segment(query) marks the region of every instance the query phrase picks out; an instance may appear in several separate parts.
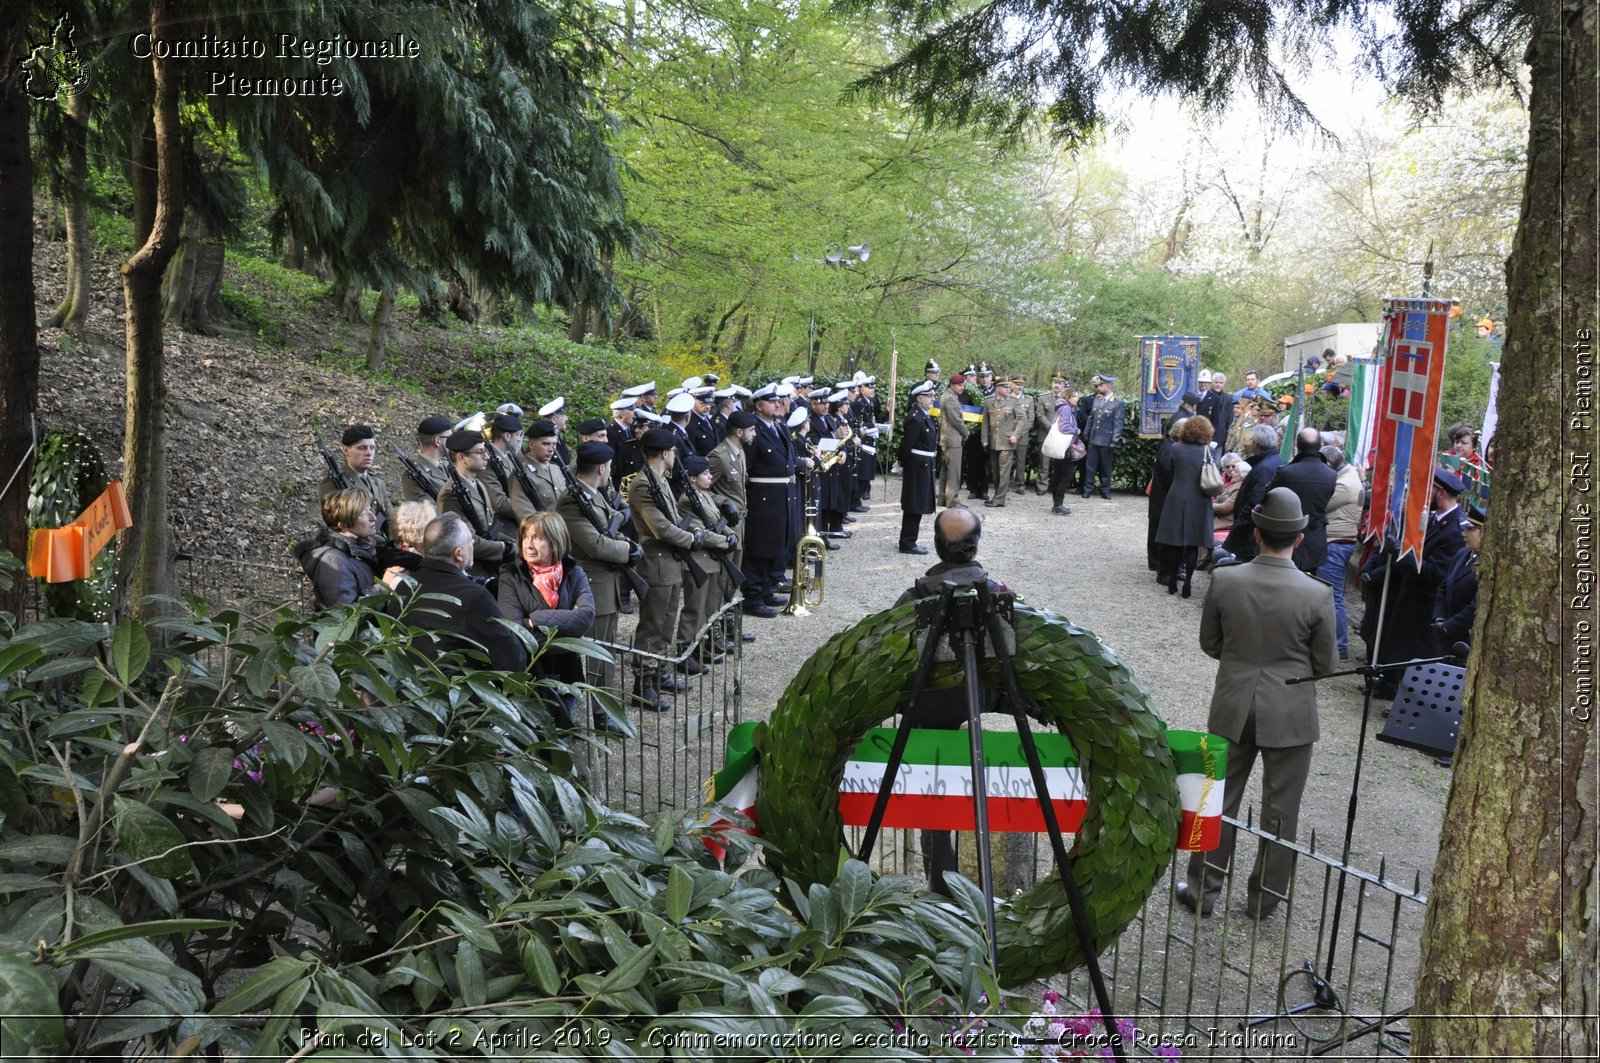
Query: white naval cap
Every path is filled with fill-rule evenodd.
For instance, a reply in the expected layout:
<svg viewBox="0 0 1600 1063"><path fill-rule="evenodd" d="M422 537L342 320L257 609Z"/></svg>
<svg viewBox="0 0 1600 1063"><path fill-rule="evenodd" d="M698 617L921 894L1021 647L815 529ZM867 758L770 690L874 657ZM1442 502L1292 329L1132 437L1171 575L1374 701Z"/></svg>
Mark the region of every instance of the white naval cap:
<svg viewBox="0 0 1600 1063"><path fill-rule="evenodd" d="M788 427L792 429L797 427L809 419L809 409L803 406L792 411L787 420Z"/></svg>
<svg viewBox="0 0 1600 1063"><path fill-rule="evenodd" d="M514 403L508 402L497 407L496 414L510 414L519 417L523 415L524 411L520 406Z"/></svg>
<svg viewBox="0 0 1600 1063"><path fill-rule="evenodd" d="M566 401L564 396L559 396L539 408L538 413L539 416L548 418L560 413L564 410Z"/></svg>
<svg viewBox="0 0 1600 1063"><path fill-rule="evenodd" d="M632 397L636 398L648 394L653 393L657 390L655 381L653 381L648 383L637 385L623 390L620 394L625 397Z"/></svg>
<svg viewBox="0 0 1600 1063"><path fill-rule="evenodd" d="M682 381L680 386L683 391L692 391L703 386L703 379L699 376L692 376Z"/></svg>
<svg viewBox="0 0 1600 1063"><path fill-rule="evenodd" d="M931 381L923 381L912 388L910 392L911 396L914 397L930 393L935 389Z"/></svg>
<svg viewBox="0 0 1600 1063"><path fill-rule="evenodd" d="M688 394L681 392L671 397L666 406L668 413L689 413L694 409L694 397Z"/></svg>
<svg viewBox="0 0 1600 1063"><path fill-rule="evenodd" d="M637 400L631 396L617 399L610 404L610 409L619 412L633 408L637 404Z"/></svg>

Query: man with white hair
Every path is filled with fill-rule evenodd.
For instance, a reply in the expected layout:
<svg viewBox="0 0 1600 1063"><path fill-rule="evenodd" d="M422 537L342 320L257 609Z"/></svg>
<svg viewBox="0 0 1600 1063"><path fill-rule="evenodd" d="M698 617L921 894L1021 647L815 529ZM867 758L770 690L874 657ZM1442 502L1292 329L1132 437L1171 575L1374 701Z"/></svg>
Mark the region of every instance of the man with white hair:
<svg viewBox="0 0 1600 1063"><path fill-rule="evenodd" d="M481 583L466 574L475 561L475 538L467 521L458 514L446 512L433 519L423 530L421 563L411 573L412 580L401 584L388 611L401 616L412 626L428 634L418 637L414 646L433 660L452 652L485 658L493 669L517 672L527 666L527 654L522 642L505 623L495 597ZM411 605L414 595L441 595L460 603L436 599Z"/></svg>

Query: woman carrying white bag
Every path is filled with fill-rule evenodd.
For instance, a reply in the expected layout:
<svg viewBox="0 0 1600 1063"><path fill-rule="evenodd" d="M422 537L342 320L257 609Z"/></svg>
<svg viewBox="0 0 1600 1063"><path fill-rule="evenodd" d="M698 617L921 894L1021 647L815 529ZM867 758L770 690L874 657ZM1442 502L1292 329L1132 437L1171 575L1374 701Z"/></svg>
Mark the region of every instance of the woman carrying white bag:
<svg viewBox="0 0 1600 1063"><path fill-rule="evenodd" d="M1071 511L1064 503L1065 494L1073 478L1074 466L1086 455L1086 449L1078 438L1079 430L1076 413L1077 389L1067 382L1055 397L1055 420L1040 449L1043 456L1051 459L1050 489L1054 504L1051 512L1065 516Z"/></svg>

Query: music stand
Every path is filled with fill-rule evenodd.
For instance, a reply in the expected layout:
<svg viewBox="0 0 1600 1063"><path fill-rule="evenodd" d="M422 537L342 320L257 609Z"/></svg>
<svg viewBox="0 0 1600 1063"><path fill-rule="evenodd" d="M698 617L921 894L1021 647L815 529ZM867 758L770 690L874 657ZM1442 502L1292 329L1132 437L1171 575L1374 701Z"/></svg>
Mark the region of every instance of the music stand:
<svg viewBox="0 0 1600 1063"><path fill-rule="evenodd" d="M1005 683L1005 691L1071 913L1080 946L1111 1049L1119 1063L1126 1060L1084 908L1048 790L1042 764L1025 714L1011 655L1015 644L1014 596L1008 592L993 593L985 579L962 585L946 580L937 598L926 598L916 603L917 629L925 635L910 696L911 709L902 714L858 854L863 863L868 860L882 824L913 725L914 710L931 677L933 667L941 658L962 663L972 766L975 833L982 887L989 900L985 918L992 966L999 968L995 920L991 841L989 836L985 763L982 742L982 700L979 688L978 663L986 648L995 656Z"/></svg>

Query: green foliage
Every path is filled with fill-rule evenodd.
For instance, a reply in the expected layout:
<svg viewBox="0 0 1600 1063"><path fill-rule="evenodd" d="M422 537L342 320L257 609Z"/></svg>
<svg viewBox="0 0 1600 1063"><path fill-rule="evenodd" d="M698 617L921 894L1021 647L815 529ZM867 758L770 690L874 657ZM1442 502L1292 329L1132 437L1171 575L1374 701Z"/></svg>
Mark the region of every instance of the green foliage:
<svg viewBox="0 0 1600 1063"><path fill-rule="evenodd" d="M162 643L126 621L109 636L101 626L50 619L0 637L0 979L31 1023L6 1022L7 1057L15 1050L288 1057L314 1032L384 1058L455 1058L506 1053L581 1058L692 1030L771 1040L803 1031L884 1040L896 1020L937 1038L924 1015L946 1000L976 1015L1004 1007L981 963L984 943L969 916L915 888L844 865L811 892L803 918L780 907L769 871L746 868L741 874L714 867L697 831L669 818L650 824L603 806L570 773L570 755L549 736L539 683L528 675L479 671L470 660L432 663L414 652L406 623L356 605L301 618L278 611L255 619L192 601L159 622ZM730 861L736 871L755 842L740 838ZM908 1059L955 1052L937 1040Z"/></svg>
<svg viewBox="0 0 1600 1063"><path fill-rule="evenodd" d="M73 522L107 489L109 478L104 458L92 439L82 431L59 431L48 433L40 444L29 481L28 504L29 529L57 529ZM38 582L47 615L102 622L110 618L118 553L115 540L94 558L87 579L58 583Z"/></svg>
<svg viewBox="0 0 1600 1063"><path fill-rule="evenodd" d="M289 335L283 315L270 298L241 289L225 279L221 286L219 298L222 304L239 325L255 334L259 341L273 347L281 347L288 341Z"/></svg>
<svg viewBox="0 0 1600 1063"><path fill-rule="evenodd" d="M1362 64L1397 94L1423 106L1438 106L1448 88L1467 82L1516 86L1518 63L1532 23L1529 4L1474 4L1445 18L1415 18L1406 2L1369 5L1352 1L1273 0L1269 3L1230 6L1151 4L1132 9L1106 0L994 0L971 7L906 0L841 0L841 10L879 14L908 39L900 55L857 80L856 89L874 99L897 98L910 102L928 125L966 125L1018 136L1041 109L1058 138L1078 144L1106 120L1101 97L1131 83L1150 96L1170 91L1205 108L1218 109L1240 89L1256 96L1292 125L1310 117L1283 65L1324 49L1337 31L1356 26Z"/></svg>

